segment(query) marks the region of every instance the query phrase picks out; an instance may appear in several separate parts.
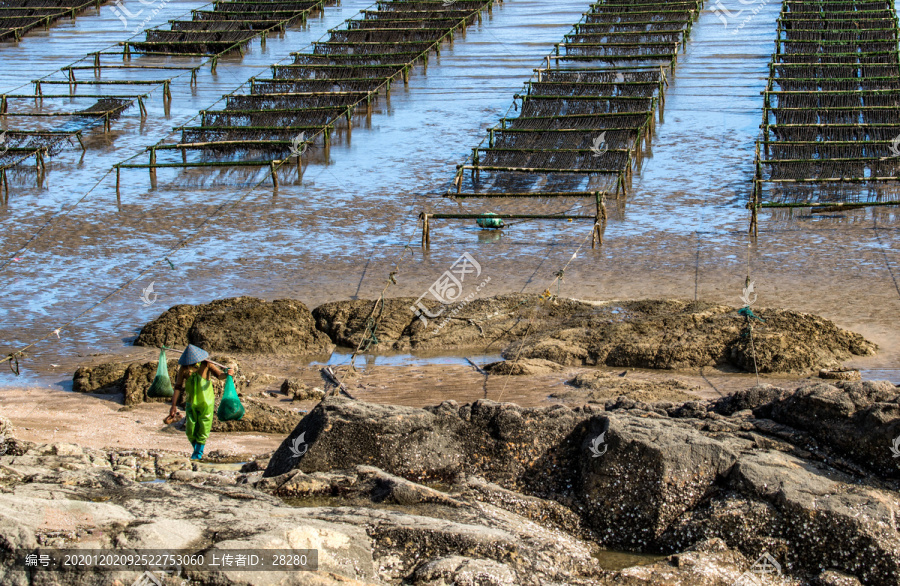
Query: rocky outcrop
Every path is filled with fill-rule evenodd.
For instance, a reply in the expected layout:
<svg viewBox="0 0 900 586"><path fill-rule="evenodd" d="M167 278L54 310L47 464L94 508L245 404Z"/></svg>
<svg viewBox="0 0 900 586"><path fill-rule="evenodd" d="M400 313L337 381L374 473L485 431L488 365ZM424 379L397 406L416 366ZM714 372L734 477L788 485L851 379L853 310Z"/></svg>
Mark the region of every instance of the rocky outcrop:
<svg viewBox="0 0 900 586"><path fill-rule="evenodd" d="M208 351L276 354L281 355L309 355L328 351L333 347L328 337L316 329L310 312L302 302L291 300L278 300L270 302L250 297L240 297L214 301L204 305L180 305L172 307L156 319L144 326L134 343L141 346L184 348L189 342Z"/></svg>
<svg viewBox="0 0 900 586"><path fill-rule="evenodd" d="M752 371L757 367L760 372L806 372L826 366L835 366L854 355L873 355L877 347L857 334L838 328L834 323L814 315L773 309L756 310L764 323L754 322L752 346L746 319L738 314L734 308L696 302L648 301L598 305L597 311L586 320L545 336L534 336L513 344L504 350L504 357L516 356L547 359L567 365L598 365L662 369L694 368L704 366L729 365Z"/></svg>
<svg viewBox="0 0 900 586"><path fill-rule="evenodd" d="M285 379L280 388L281 392L286 395L297 401L310 400L321 400L325 394L324 390L316 387L312 387L298 380Z"/></svg>
<svg viewBox="0 0 900 586"><path fill-rule="evenodd" d="M73 379L73 390L77 392L111 394L122 394L126 405L132 405L144 402L169 402L172 398L149 397L147 393L156 375L158 363L154 362L130 363L112 362L90 367L81 367L76 370ZM177 359L169 359L167 363L170 379L174 382L178 367Z"/></svg>
<svg viewBox="0 0 900 586"><path fill-rule="evenodd" d="M788 393L762 408L767 416L775 421L805 432L840 455L881 475L899 478L898 458L900 454L900 441L895 441L900 435L900 389L888 382L860 382L834 381L830 384L823 383L805 387L793 393Z"/></svg>
<svg viewBox="0 0 900 586"><path fill-rule="evenodd" d="M73 375L73 392L108 394L124 393L123 378L128 364L119 362L112 362L93 366L80 366Z"/></svg>
<svg viewBox="0 0 900 586"><path fill-rule="evenodd" d="M241 401L245 409L245 414L240 420L230 421L222 421L214 416L212 432L255 432L279 434L286 434L291 432L303 417L299 412L282 408L251 399L246 398Z"/></svg>
<svg viewBox="0 0 900 586"><path fill-rule="evenodd" d="M876 346L859 335L837 327L833 322L810 314L773 309L755 310L763 321L754 320L752 345L748 320L731 307L698 302L645 300L641 301L591 303L568 299L544 300L540 296L519 294L473 300L457 311L428 300L421 301L435 317L422 321L413 310L417 300L412 298L387 299L382 306L366 300L327 303L313 310L316 326L338 344L355 348L366 334L374 309L377 320L376 336L382 348L395 350L485 348L502 349L504 357L517 363L524 359L544 360L567 366L598 365L663 369L691 368L729 364L752 372L757 366L760 372L805 372L838 365L852 356L874 354ZM503 372L518 365L492 366Z"/></svg>
<svg viewBox="0 0 900 586"><path fill-rule="evenodd" d="M337 397L324 399L298 426L270 460L263 483L277 483L283 477L294 494L341 493L324 475L349 468L374 467L411 482L439 482L466 487L452 496L457 503L483 495L483 501L612 548L667 553L684 552L707 540L721 540L728 552L739 551L750 561L768 553L787 571L811 581L855 579L864 584L883 586L900 582L900 537L895 520L900 514L900 499L894 490L886 490L885 480L841 459L848 447L838 430L872 421L876 413L887 430L900 423L896 394L888 384L841 382L834 386L815 383L794 391L758 386L728 401L671 404L630 402L597 407L529 409L486 401L461 406L450 402L424 409L370 405ZM449 560L420 571L430 579L445 568L476 568L466 560ZM732 568L744 568L727 582L681 581L647 581L634 583L734 584L748 568L732 562ZM632 575L650 572L657 577L671 570L646 566ZM789 427L786 412L810 430ZM493 561L504 562L503 556L491 555ZM890 441L880 447L890 454ZM491 566L500 577L504 569Z"/></svg>

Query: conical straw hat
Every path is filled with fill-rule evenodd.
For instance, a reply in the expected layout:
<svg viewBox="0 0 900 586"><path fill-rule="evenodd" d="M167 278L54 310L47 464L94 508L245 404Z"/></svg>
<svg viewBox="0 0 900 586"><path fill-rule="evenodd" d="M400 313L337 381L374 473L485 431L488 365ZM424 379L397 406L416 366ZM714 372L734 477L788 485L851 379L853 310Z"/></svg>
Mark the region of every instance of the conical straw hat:
<svg viewBox="0 0 900 586"><path fill-rule="evenodd" d="M189 344L179 359L179 364L183 366L189 366L200 362L206 359L210 355L206 351L196 346Z"/></svg>

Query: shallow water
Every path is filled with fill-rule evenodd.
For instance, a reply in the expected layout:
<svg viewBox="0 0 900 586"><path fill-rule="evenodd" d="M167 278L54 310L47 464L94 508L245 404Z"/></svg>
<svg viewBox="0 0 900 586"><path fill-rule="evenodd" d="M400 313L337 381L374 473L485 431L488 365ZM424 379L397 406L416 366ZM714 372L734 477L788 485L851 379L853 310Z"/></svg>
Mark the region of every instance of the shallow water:
<svg viewBox="0 0 900 586"><path fill-rule="evenodd" d="M36 347L21 364L31 380L55 384L61 377L49 367L79 354L114 351L133 338L141 325L171 305L239 295L300 299L311 307L335 299L378 297L406 244L411 244L388 295L419 295L465 251L476 258L491 281L478 295L544 290L586 240L588 226L557 222L526 222L499 233L459 223L439 222L432 228L432 250L419 251L416 216L421 210L481 212L496 208L556 212L585 205L584 201L452 202L442 198L456 168L511 105L511 99L546 54L589 6L587 1L557 0L551 13L543 2L508 0L429 62L427 72L418 66L408 85L395 84L389 97L379 101L371 118L314 155L301 180L287 176L276 194L267 181L254 191L246 187L262 177L241 172L159 171L155 188L144 171L124 171L121 201L117 203L113 176L104 176L114 163L135 156L229 91L370 4L346 0L300 30L252 44L245 57L221 60L216 76L203 69L193 90L184 76L172 86L173 106L165 116L158 90L148 101L149 118L142 123L134 107L114 123L112 133L90 132L86 157L74 148L53 159L42 190L24 173L12 182L9 206L0 206L0 248L4 259L29 244L0 274L0 352L9 352L53 331L127 283L103 304ZM747 13L725 27L709 5L696 23L666 95L664 119L626 201L612 202L604 245L596 251L584 246L568 267L558 293L580 298L672 297L705 299L737 306L747 272L756 281L760 304L821 313L881 344L881 356L858 362L870 370L893 366L900 354L896 331L900 302L897 213L887 209L826 214L763 212L759 243L748 247L746 199L752 175L754 144L761 116L761 101L780 3L768 2L738 30ZM108 8L1 48L0 92L71 62L74 56L116 43L129 35ZM172 19L202 3L172 1L157 18ZM226 202L237 202L209 223L203 223ZM153 284L153 304L142 302L142 290ZM0 386L21 383L7 372L0 375ZM195 234L186 247L172 251L179 239ZM32 234L55 218L55 222L31 243ZM731 1L724 3L736 13L743 6ZM100 185L73 207L98 180Z"/></svg>

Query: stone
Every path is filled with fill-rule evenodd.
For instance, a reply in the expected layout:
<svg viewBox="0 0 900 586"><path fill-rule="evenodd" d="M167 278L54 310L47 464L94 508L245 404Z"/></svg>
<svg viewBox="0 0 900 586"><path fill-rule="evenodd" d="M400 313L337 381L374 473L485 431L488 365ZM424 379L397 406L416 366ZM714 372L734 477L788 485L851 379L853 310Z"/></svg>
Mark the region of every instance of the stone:
<svg viewBox="0 0 900 586"><path fill-rule="evenodd" d="M327 352L333 348L328 336L317 330L311 313L302 302L291 300L278 300L270 302L250 297L239 297L219 300L196 306L180 305L172 307L156 319L145 325L133 344L141 346L162 346L184 348L189 342L211 352L230 352L261 353L281 355L306 355Z"/></svg>

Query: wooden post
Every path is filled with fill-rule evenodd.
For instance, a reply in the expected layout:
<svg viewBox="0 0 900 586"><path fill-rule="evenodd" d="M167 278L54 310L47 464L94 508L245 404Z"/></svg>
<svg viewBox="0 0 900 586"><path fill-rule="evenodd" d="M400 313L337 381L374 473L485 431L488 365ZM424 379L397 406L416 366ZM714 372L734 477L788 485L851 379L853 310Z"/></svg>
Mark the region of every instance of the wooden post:
<svg viewBox="0 0 900 586"><path fill-rule="evenodd" d="M424 250L430 246L430 230L429 215L426 213L421 213L420 216L422 220L423 224L422 229L422 234L421 245Z"/></svg>
<svg viewBox="0 0 900 586"><path fill-rule="evenodd" d="M116 168L116 191L117 199L120 194L120 169L117 165Z"/></svg>
<svg viewBox="0 0 900 586"><path fill-rule="evenodd" d="M596 249L597 245L602 245L602 235L600 219L598 216L592 228L592 249Z"/></svg>
<svg viewBox="0 0 900 586"><path fill-rule="evenodd" d="M2 100L0 100L0 114L7 114L8 112L8 102L7 97L5 94L2 96Z"/></svg>
<svg viewBox="0 0 900 586"><path fill-rule="evenodd" d="M8 186L6 176L6 168L0 170L0 191L0 198L3 202L8 204Z"/></svg>
<svg viewBox="0 0 900 586"><path fill-rule="evenodd" d="M274 191L277 191L279 186L278 183L277 169L274 160L270 164L270 172L273 184Z"/></svg>

